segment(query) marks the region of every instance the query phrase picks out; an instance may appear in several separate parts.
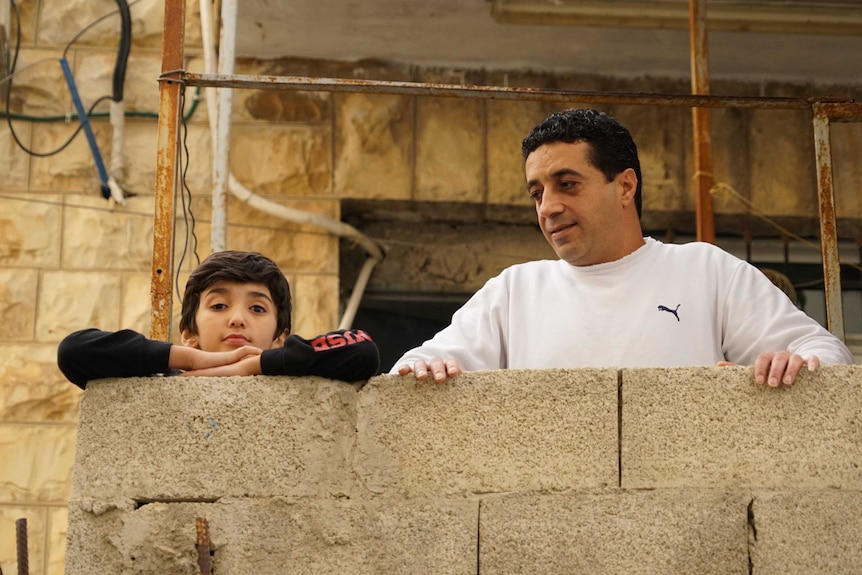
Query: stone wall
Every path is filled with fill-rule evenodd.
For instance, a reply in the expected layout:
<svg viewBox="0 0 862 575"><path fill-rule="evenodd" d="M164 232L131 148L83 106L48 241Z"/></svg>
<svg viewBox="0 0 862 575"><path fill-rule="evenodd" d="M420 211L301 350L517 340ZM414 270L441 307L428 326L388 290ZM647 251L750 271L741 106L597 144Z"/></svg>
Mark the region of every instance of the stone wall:
<svg viewBox="0 0 862 575"><path fill-rule="evenodd" d="M119 182L130 196L122 207L102 200L92 157L82 135L60 154L44 157L31 156L16 145L6 123L0 124L0 293L0 481L0 565L9 572L15 563L14 520L26 516L30 526L30 565L35 572L56 575L63 571L66 521L80 392L64 380L55 367L56 345L65 334L84 327L148 329L156 134L163 2L141 0L132 7L134 40L126 78L125 104L128 111L123 150L125 170ZM533 212L523 188L518 141L534 123L559 105L389 96L237 90L230 164L237 178L255 192L283 205L340 218L344 201L398 204L416 225L436 213L496 213L506 207L504 221L529 222ZM10 99L15 134L27 148L40 153L59 148L76 127L63 119L72 109L57 59L66 51L86 107L110 92L120 24L110 17L70 44L84 27L117 7L111 0L20 0L22 42ZM811 129L806 113L718 110L714 112L716 175L773 216L798 224L801 234L810 229L816 210ZM294 330L305 335L332 328L339 318L339 258L355 246L340 247L336 239L311 226L287 224L229 198L228 248L260 250L277 260L290 280L295 300ZM688 109L606 107L632 128L643 154L646 220L655 230L691 221L690 115ZM646 77L624 80L536 72L434 69L382 62L248 61L238 62L237 72L609 90L687 92L687 82ZM495 249L434 252L423 272L429 289L472 289L503 266L546 254L527 242L510 241L502 255L492 227L479 233ZM200 258L209 252L211 157L205 107L202 101L188 120L188 182ZM858 187L862 181L862 126L836 126L833 139L841 237L855 239L862 208ZM859 87L715 84L716 93L859 97ZM188 1L186 47L189 71L202 70L196 0ZM385 237L391 267L417 261L400 237ZM735 225L746 210L732 198L718 198L717 210L726 225ZM104 115L92 119L101 151L110 167L111 129ZM195 258L187 253L179 275L181 285ZM185 238L187 219L178 216L178 238ZM32 121L58 115L59 122ZM195 94L189 93L187 106L190 113ZM108 112L104 102L95 112Z"/></svg>
<svg viewBox="0 0 862 575"><path fill-rule="evenodd" d="M363 387L315 378L157 378L101 381L91 384L82 403L69 518L68 575L114 575L118 573L199 573L196 519L208 522L213 572L222 575L249 573L585 573L848 574L858 572L862 554L858 529L862 516L862 366L828 366L813 374L806 372L792 388L773 389L753 384L752 368L603 369L473 372L443 385L395 376L376 376Z"/></svg>

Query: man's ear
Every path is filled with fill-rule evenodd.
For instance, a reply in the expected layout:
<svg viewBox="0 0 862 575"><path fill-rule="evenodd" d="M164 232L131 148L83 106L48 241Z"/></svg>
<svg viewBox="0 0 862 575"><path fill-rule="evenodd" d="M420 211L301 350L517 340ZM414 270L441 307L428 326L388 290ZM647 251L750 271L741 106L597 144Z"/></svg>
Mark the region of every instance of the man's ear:
<svg viewBox="0 0 862 575"><path fill-rule="evenodd" d="M285 329L273 342L271 348L273 349L282 347L286 338L287 338L289 334L289 330Z"/></svg>
<svg viewBox="0 0 862 575"><path fill-rule="evenodd" d="M620 198L623 206L633 203L637 188L637 177L634 170L632 168L628 168L616 176L619 182L621 191Z"/></svg>
<svg viewBox="0 0 862 575"><path fill-rule="evenodd" d="M200 349L198 340L198 336L192 332L189 328L184 328L181 333L181 339L182 345L193 348Z"/></svg>

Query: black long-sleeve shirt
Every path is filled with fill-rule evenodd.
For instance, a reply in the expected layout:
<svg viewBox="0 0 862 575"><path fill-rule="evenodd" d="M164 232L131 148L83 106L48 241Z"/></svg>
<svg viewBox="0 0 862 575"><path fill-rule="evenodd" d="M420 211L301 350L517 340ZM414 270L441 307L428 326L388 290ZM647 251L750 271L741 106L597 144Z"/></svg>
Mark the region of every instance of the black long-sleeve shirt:
<svg viewBox="0 0 862 575"><path fill-rule="evenodd" d="M72 333L62 340L58 349L58 366L68 380L82 389L86 388L87 382L95 379L148 376L157 374L174 375L180 372L169 367L169 359L172 343L149 339L132 329L110 332L90 328ZM310 341L295 335L287 337L282 347L262 351L260 358L261 371L265 375L316 376L352 382L367 379L377 373L379 366L379 354L377 346L367 334L360 330L339 330L321 335Z"/></svg>

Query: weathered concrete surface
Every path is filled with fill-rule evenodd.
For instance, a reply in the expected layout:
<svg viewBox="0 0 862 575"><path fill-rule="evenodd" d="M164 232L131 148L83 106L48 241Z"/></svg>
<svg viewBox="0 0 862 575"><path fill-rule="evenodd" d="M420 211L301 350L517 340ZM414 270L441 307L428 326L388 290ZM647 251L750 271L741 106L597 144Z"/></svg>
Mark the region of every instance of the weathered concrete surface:
<svg viewBox="0 0 862 575"><path fill-rule="evenodd" d="M862 406L862 370L857 366L822 366L817 374L803 372L794 387L771 388L753 384L752 368L627 369L622 372L622 423L621 446L622 488L712 487L742 486L761 487L831 487L858 490L862 487L862 420L858 417Z"/></svg>
<svg viewBox="0 0 862 575"><path fill-rule="evenodd" d="M378 376L362 387L318 378L145 378L91 382L82 402L69 522L68 575L113 575L117 573L197 573L194 520L202 516L209 521L217 573L562 573L853 573L862 560L857 527L862 523L862 493L858 485L860 366L826 366L785 390L754 386L750 368L602 369L472 372L441 385L398 376Z"/></svg>
<svg viewBox="0 0 862 575"><path fill-rule="evenodd" d="M349 466L354 444L356 386L317 378L300 379L265 377L248 378L134 378L90 383L82 401L77 454L72 486L73 497L97 497L103 500L123 498L141 501L172 499L214 499L227 496L283 496L334 497L348 494L352 484Z"/></svg>
<svg viewBox="0 0 862 575"><path fill-rule="evenodd" d="M756 493L752 506L752 536L756 536L752 548L753 573L779 573L787 575L838 574L856 574L862 567L862 538L859 533L862 522L862 495L859 491L831 490L809 490Z"/></svg>
<svg viewBox="0 0 862 575"><path fill-rule="evenodd" d="M209 529L214 572L220 575L271 574L343 574L416 573L475 574L479 501L462 500L440 501L407 500L389 501L312 500L227 498L213 503L154 503L136 508L134 502L119 500L108 503L87 499L73 499L70 505L69 552L67 556L67 573L144 573L197 574L196 517L206 518Z"/></svg>
<svg viewBox="0 0 862 575"><path fill-rule="evenodd" d="M516 491L549 491L614 486L618 483L617 452L617 371L610 369L587 369L579 370L523 370L475 372L464 374L445 385L394 376L381 376L370 381L359 394L356 455L353 465L364 486L373 494L417 496L494 493Z"/></svg>
<svg viewBox="0 0 862 575"><path fill-rule="evenodd" d="M693 490L624 491L611 490L602 492L587 491L556 495L490 497L483 500L480 511L480 557L479 572L484 575L525 573L532 575L568 573L611 574L634 573L642 575L665 573L733 574L748 575L748 537L745 516L749 496L745 493Z"/></svg>

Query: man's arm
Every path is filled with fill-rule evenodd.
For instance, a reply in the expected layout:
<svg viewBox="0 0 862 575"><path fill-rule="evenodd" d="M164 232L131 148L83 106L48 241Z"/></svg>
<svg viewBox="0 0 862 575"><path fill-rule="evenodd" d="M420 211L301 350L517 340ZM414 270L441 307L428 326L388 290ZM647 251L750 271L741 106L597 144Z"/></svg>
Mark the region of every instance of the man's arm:
<svg viewBox="0 0 862 575"><path fill-rule="evenodd" d="M491 279L479 290L453 315L451 324L420 346L405 353L394 365L390 373L402 375L414 373L419 380L427 379L429 375L437 382L442 382L465 371L492 369L503 369L507 367L505 335L508 329L509 296L506 272Z"/></svg>
<svg viewBox="0 0 862 575"><path fill-rule="evenodd" d="M744 364L754 366L754 375L756 383L774 386L793 384L803 367L814 372L822 363L829 364L853 363L852 354L842 342L790 302L786 295L758 270L744 263L733 277L732 288L725 307L728 320L723 350L728 361L718 365Z"/></svg>

